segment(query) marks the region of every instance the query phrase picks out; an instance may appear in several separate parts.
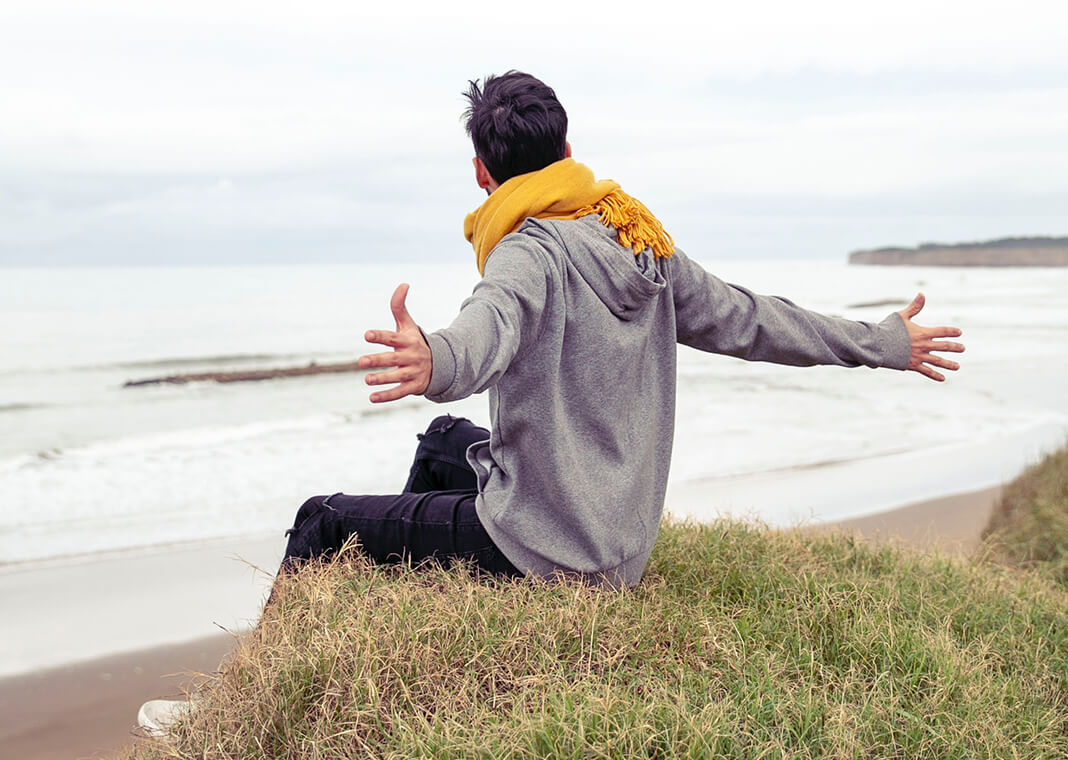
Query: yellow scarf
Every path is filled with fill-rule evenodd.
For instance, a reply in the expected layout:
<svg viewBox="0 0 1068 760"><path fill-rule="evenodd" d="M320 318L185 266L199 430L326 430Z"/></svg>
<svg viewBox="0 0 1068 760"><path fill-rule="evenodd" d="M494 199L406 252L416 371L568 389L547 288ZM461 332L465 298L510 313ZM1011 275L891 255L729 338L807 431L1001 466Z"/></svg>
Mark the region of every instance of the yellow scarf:
<svg viewBox="0 0 1068 760"><path fill-rule="evenodd" d="M623 192L619 184L610 180L595 181L592 170L568 157L541 170L513 177L498 187L477 210L467 215L464 225L464 234L475 250L480 274L484 274L486 260L501 238L517 229L529 217L541 219L575 219L596 213L604 225L615 227L619 244L632 249L636 255L651 247L656 257L670 257L674 251L673 240L653 214L639 201Z"/></svg>

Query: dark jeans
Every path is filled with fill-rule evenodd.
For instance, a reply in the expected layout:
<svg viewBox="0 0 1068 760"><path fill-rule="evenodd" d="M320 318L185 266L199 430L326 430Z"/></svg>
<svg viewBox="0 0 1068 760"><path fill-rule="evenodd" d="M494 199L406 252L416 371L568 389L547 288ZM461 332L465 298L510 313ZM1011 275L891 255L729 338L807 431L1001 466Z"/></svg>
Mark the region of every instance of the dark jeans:
<svg viewBox="0 0 1068 760"><path fill-rule="evenodd" d="M311 498L300 507L293 526L286 534L289 538L282 566L284 570L309 558L334 555L353 534L357 536L359 548L375 562L382 563L437 561L447 566L460 558L486 573L505 576L522 575L496 547L486 532L475 511L477 488L476 476L466 461L466 450L473 443L489 439L489 431L464 419L445 415L435 419L420 438L404 493L395 495L355 496L339 493Z"/></svg>

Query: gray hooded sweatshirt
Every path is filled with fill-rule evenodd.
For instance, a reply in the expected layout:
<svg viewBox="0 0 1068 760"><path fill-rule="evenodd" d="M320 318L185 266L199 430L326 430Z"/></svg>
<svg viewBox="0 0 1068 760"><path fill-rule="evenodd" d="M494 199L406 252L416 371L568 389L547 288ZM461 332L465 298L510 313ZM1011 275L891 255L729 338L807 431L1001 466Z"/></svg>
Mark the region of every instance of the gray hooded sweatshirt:
<svg viewBox="0 0 1068 760"><path fill-rule="evenodd" d="M616 242L615 232L594 215L575 220L529 220L500 241L487 260L484 275L450 327L427 335L434 366L425 397L438 402L457 400L488 389L491 438L468 449L468 459L478 479L477 514L494 542L519 570L542 577L561 572L615 585L637 585L649 559L662 515L673 442L676 390L676 343L749 360L803 366L822 364L906 369L911 347L903 320L896 312L877 324L827 317L801 308L782 298L761 296L717 279L677 249L672 257L657 259L648 250L637 256Z"/></svg>

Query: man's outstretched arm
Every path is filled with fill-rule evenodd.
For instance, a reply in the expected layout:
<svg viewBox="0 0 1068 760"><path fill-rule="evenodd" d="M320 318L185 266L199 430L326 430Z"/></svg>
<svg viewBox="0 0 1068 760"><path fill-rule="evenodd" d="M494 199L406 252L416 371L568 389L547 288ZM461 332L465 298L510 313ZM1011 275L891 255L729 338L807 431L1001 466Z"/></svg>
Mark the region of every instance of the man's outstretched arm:
<svg viewBox="0 0 1068 760"><path fill-rule="evenodd" d="M498 246L486 264L484 275L461 306L459 314L447 328L426 334L422 333L405 308L408 285L399 286L390 301L396 324L396 331L373 330L366 333L366 341L393 347L393 351L365 356L360 359L360 368L393 367L390 371L367 375L366 382L370 385L398 384L393 388L373 393L370 400L374 403L392 401L408 395L423 395L436 402L457 400L482 391L493 385L508 368L524 341L535 341L548 295L548 272L538 245L518 236L516 240Z"/></svg>
<svg viewBox="0 0 1068 760"><path fill-rule="evenodd" d="M942 326L927 328L915 324L910 320L921 311L925 303L924 293L919 293L907 307L899 312L907 329L911 346L911 353L907 369L918 372L933 380L940 382L945 381L945 376L931 366L951 371L959 369L959 363L933 354L934 351L960 353L966 350L962 344L938 339L958 337L962 334L959 328Z"/></svg>
<svg viewBox="0 0 1068 760"><path fill-rule="evenodd" d="M362 356L359 360L359 366L364 369L390 367L395 368L388 371L369 374L364 378L368 386L398 384L392 388L370 394L370 401L378 403L396 400L406 396L423 394L429 384L433 367L431 353L421 331L406 309L405 301L409 288L408 284L401 284L395 291L389 303L396 323L396 330L370 330L365 335L366 341L392 347L392 351Z"/></svg>
<svg viewBox="0 0 1068 760"><path fill-rule="evenodd" d="M802 308L781 297L759 295L745 288L723 282L677 250L670 260L672 291L676 309L677 338L679 342L704 351L729 355L752 361L764 361L795 366L828 365L882 367L917 371L934 380L943 380L944 376L934 368L955 370L959 365L932 352L963 352L963 345L939 339L960 336L960 330L952 327L922 327L910 322L923 306L922 294L902 311L893 313L877 324L828 316Z"/></svg>

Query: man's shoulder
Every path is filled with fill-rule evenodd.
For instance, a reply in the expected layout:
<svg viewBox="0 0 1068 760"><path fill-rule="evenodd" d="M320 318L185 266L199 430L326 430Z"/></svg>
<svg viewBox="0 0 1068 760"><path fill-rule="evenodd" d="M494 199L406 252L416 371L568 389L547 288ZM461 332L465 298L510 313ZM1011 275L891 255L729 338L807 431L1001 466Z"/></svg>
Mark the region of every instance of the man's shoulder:
<svg viewBox="0 0 1068 760"><path fill-rule="evenodd" d="M518 271L529 273L533 271L554 269L558 267L557 261L561 254L561 246L544 230L530 227L525 223L515 231L504 236L493 249L486 262L484 276L492 278L499 275L503 272L514 273ZM528 218L527 222L536 221Z"/></svg>
<svg viewBox="0 0 1068 760"><path fill-rule="evenodd" d="M551 259L568 258L585 251L598 250L602 252L608 252L619 248L614 228L604 225L596 213L575 219L541 219L530 217L523 222L516 231L504 237L498 245L512 245L531 250L537 250Z"/></svg>
<svg viewBox="0 0 1068 760"><path fill-rule="evenodd" d="M487 268L496 257L498 266L507 263L511 268L525 262L530 266L537 266L559 268L562 261L573 252L597 243L596 235L603 237L603 233L591 233L590 224L585 218L573 220L561 219L539 219L529 216L515 231L501 238L487 261ZM603 228L595 219L594 224Z"/></svg>
<svg viewBox="0 0 1068 760"><path fill-rule="evenodd" d="M576 256L591 255L595 258L607 257L613 260L621 254L628 260L636 258L647 258L650 264L642 268L655 267L667 278L672 270L692 264L680 248L676 247L671 257L655 258L650 248L637 257L631 249L619 243L617 231L612 225L604 223L597 213L574 219L544 219L528 218L514 233L502 239L502 243L512 237L518 243L539 247L544 250L572 259Z"/></svg>
<svg viewBox="0 0 1068 760"><path fill-rule="evenodd" d="M529 216L517 230L515 234L524 234L540 238L547 235L558 241L563 246L575 244L603 244L615 242L615 231L611 226L603 224L598 214L590 214L574 219L540 219Z"/></svg>

